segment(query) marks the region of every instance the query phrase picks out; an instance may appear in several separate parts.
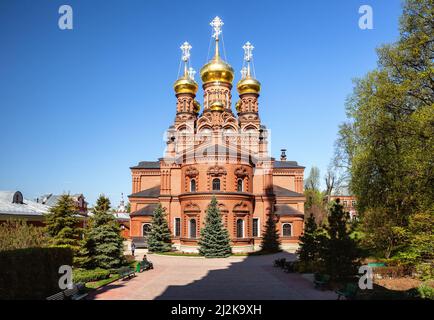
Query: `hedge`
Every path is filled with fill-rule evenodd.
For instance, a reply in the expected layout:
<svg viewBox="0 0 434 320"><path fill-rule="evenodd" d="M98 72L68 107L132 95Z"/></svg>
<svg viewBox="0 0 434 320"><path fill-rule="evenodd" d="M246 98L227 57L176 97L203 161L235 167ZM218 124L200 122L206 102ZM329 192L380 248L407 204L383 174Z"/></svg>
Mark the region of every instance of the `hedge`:
<svg viewBox="0 0 434 320"><path fill-rule="evenodd" d="M60 265L68 265L72 266L73 258L73 254L71 249L66 247L49 247L47 248L31 248L0 251L0 299L44 299L49 296L60 291L58 283L59 279L62 275L58 273Z"/></svg>
<svg viewBox="0 0 434 320"><path fill-rule="evenodd" d="M96 281L108 278L110 275L110 271L104 269L99 268L91 270L81 269L74 269L73 274L73 282L76 283L85 283L93 281Z"/></svg>

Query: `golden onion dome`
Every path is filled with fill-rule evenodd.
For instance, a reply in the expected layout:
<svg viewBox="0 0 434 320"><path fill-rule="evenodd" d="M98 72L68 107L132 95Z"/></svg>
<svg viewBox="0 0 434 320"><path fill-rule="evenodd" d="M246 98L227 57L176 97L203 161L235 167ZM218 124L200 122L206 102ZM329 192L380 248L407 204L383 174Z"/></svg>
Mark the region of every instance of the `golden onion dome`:
<svg viewBox="0 0 434 320"><path fill-rule="evenodd" d="M174 89L176 94L186 93L195 95L197 93L198 89L198 84L193 80L186 75L184 75L184 76L178 79L174 84Z"/></svg>
<svg viewBox="0 0 434 320"><path fill-rule="evenodd" d="M261 87L261 85L259 81L249 76L245 78L240 80L237 85L237 90L240 95L244 94L249 93L259 94Z"/></svg>
<svg viewBox="0 0 434 320"><path fill-rule="evenodd" d="M209 109L212 111L224 111L224 104L220 101L216 101L211 104Z"/></svg>
<svg viewBox="0 0 434 320"><path fill-rule="evenodd" d="M231 84L234 78L234 71L232 67L217 55L213 59L203 66L200 72L201 77L203 84L214 82L220 82L227 83Z"/></svg>

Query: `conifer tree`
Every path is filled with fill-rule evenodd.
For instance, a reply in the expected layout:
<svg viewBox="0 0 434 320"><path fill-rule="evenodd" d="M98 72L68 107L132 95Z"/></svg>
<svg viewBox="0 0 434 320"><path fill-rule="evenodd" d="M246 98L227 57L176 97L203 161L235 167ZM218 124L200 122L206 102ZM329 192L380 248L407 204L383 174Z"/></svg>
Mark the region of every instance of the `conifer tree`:
<svg viewBox="0 0 434 320"><path fill-rule="evenodd" d="M80 240L81 228L79 227L78 212L73 199L68 195L64 193L59 199L56 205L50 208L49 212L45 217L45 231L48 236L48 241L50 245L57 246L66 246L71 248L76 255L80 247Z"/></svg>
<svg viewBox="0 0 434 320"><path fill-rule="evenodd" d="M299 260L304 263L310 263L314 262L317 257L318 252L317 235L317 225L315 221L315 217L312 213L305 222L304 232L300 238L299 248L297 252L299 256Z"/></svg>
<svg viewBox="0 0 434 320"><path fill-rule="evenodd" d="M205 222L205 227L201 231L199 243L199 250L200 254L208 258L225 257L229 256L231 253L230 241L229 234L227 230L224 226L222 222L220 211L218 207L218 203L215 195L212 199L207 211Z"/></svg>
<svg viewBox="0 0 434 320"><path fill-rule="evenodd" d="M343 279L354 276L357 272L357 267L360 254L356 241L350 237L351 231L348 227L349 213L344 211L343 207L338 198L335 203L331 206L328 218L328 223L325 227L325 229L327 236L321 238L319 245L319 251L320 259L323 264L323 271L330 275L332 279Z"/></svg>
<svg viewBox="0 0 434 320"><path fill-rule="evenodd" d="M159 203L157 208L155 209L152 221L152 226L148 236L148 248L150 252L166 252L171 250L172 246L170 229L169 229L165 211Z"/></svg>
<svg viewBox="0 0 434 320"><path fill-rule="evenodd" d="M98 267L106 269L115 268L119 266L124 262L123 249L123 239L120 234L120 228L115 218L111 212L110 214L110 200L106 197L102 195L98 198L96 205L93 210L93 215L90 219L83 243L80 260L83 266L87 268L94 268Z"/></svg>
<svg viewBox="0 0 434 320"><path fill-rule="evenodd" d="M264 233L263 234L261 245L261 251L268 252L272 253L281 251L279 235L276 226L275 215L271 214L269 214L267 220Z"/></svg>

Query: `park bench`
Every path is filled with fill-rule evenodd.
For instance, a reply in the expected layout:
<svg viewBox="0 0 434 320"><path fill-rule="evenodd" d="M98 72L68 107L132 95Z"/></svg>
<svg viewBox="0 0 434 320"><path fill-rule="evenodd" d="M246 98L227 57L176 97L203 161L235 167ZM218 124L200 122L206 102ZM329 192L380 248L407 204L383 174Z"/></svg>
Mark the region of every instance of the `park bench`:
<svg viewBox="0 0 434 320"><path fill-rule="evenodd" d="M326 274L315 274L314 284L316 289L317 288L322 289L328 286L330 280L330 276Z"/></svg>
<svg viewBox="0 0 434 320"><path fill-rule="evenodd" d="M85 288L84 284L78 283L80 284L74 285L72 289L66 289L50 296L45 299L49 300L81 300L85 298L88 294L84 292Z"/></svg>
<svg viewBox="0 0 434 320"><path fill-rule="evenodd" d="M286 259L284 258L280 258L282 259L276 259L274 262L274 267L278 267L283 268L286 261Z"/></svg>
<svg viewBox="0 0 434 320"><path fill-rule="evenodd" d="M118 273L121 279L127 278L130 279L130 278L135 276L135 272L132 268L128 267L123 267L119 269L118 268Z"/></svg>
<svg viewBox="0 0 434 320"><path fill-rule="evenodd" d="M347 299L355 299L358 290L358 286L356 284L352 283L347 283L345 287L343 289L334 291L338 294L338 299L339 301L342 296L345 297Z"/></svg>
<svg viewBox="0 0 434 320"><path fill-rule="evenodd" d="M140 261L142 262L138 262L136 266L136 272L142 272L151 269L153 269L153 264L151 262L147 261Z"/></svg>
<svg viewBox="0 0 434 320"><path fill-rule="evenodd" d="M85 285L80 283L81 284L74 285L72 289L68 289L64 290L64 294L67 299L72 300L81 300L85 298L88 295L85 291L84 293L85 287Z"/></svg>
<svg viewBox="0 0 434 320"><path fill-rule="evenodd" d="M146 237L132 237L132 241L137 249L142 248L148 248L148 245Z"/></svg>

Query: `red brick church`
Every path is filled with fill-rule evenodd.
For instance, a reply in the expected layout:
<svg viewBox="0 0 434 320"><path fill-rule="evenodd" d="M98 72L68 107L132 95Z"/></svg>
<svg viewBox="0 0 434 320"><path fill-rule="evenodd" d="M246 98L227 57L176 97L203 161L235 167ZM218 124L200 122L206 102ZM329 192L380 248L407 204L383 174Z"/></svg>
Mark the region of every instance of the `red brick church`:
<svg viewBox="0 0 434 320"><path fill-rule="evenodd" d="M287 161L284 149L279 161L270 156L268 130L261 122L258 102L261 86L255 76L252 64L252 46L248 41L244 46L244 65L241 78L237 84L238 97L233 111L232 90L235 70L221 57L219 46L223 23L217 16L211 23L215 45L213 58L199 70L203 91L202 105L197 99L198 84L194 78L195 73L190 64L190 45L186 42L181 46L184 71L174 85L176 100L176 114L174 122L167 131L167 146L163 157L155 161L142 161L132 168L132 193L129 198L131 204L130 225L130 237L145 237L150 228L154 209L160 204L165 208L175 247L184 252L197 251L197 242L205 220L206 210L214 194L218 200L224 224L229 231L234 252L258 250L267 219L270 214L275 218L283 249L295 250L303 228L304 212L303 178L304 168L293 161Z"/></svg>

